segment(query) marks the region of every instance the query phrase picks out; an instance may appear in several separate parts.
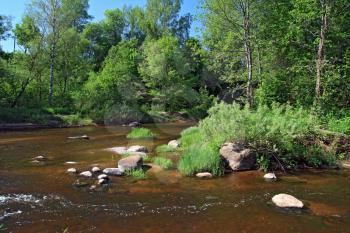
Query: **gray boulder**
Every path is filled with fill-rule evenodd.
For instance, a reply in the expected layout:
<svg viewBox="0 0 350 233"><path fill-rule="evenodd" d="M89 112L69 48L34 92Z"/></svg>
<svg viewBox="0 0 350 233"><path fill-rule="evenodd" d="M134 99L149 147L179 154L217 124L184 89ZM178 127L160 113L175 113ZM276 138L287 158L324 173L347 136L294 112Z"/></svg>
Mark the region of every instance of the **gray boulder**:
<svg viewBox="0 0 350 233"><path fill-rule="evenodd" d="M302 202L296 198L290 195L286 194L277 194L279 195L275 195L272 199L272 202L277 206L283 208L299 208L299 209L304 207L304 206L303 202Z"/></svg>
<svg viewBox="0 0 350 233"><path fill-rule="evenodd" d="M142 156L138 155L131 155L133 156L129 156L120 160L119 160L118 164L118 168L123 171L136 169L141 167L143 164L143 160Z"/></svg>
<svg viewBox="0 0 350 233"><path fill-rule="evenodd" d="M250 149L246 148L241 144L237 143L226 143L221 147L220 152L220 154L225 162L226 166L234 171L250 170L255 167L256 160L256 156L255 155Z"/></svg>

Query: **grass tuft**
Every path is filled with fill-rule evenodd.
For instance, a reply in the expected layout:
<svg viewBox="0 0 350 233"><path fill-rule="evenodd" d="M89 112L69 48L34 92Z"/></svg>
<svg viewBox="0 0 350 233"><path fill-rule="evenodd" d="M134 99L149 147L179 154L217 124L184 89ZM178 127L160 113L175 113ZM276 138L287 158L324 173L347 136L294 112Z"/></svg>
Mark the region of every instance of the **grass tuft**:
<svg viewBox="0 0 350 233"><path fill-rule="evenodd" d="M127 136L128 139L147 139L154 138L155 136L155 135L150 129L144 128L133 128L129 134Z"/></svg>
<svg viewBox="0 0 350 233"><path fill-rule="evenodd" d="M193 175L199 172L209 172L214 175L218 176L223 174L223 168L221 159L218 152L206 145L202 144L196 144L189 147L181 158L178 164L178 168L181 173L187 176Z"/></svg>
<svg viewBox="0 0 350 233"><path fill-rule="evenodd" d="M172 161L169 159L161 157L155 157L153 161L153 163L160 166L161 168L166 169L170 169L173 165Z"/></svg>
<svg viewBox="0 0 350 233"><path fill-rule="evenodd" d="M126 175L131 177L135 180L142 180L147 178L147 177L143 169L136 169L132 170L128 170L126 171Z"/></svg>

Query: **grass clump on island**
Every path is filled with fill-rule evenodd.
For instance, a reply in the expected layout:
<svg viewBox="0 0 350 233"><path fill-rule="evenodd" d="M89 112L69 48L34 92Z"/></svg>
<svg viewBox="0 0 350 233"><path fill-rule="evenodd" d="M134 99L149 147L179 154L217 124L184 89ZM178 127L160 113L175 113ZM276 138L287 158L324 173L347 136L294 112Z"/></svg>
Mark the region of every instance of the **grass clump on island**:
<svg viewBox="0 0 350 233"><path fill-rule="evenodd" d="M131 177L135 180L142 180L147 178L147 177L144 170L140 168L139 169L135 169L129 170L126 171L126 175Z"/></svg>
<svg viewBox="0 0 350 233"><path fill-rule="evenodd" d="M173 166L173 164L171 160L166 158L160 157L156 157L153 159L153 163L157 165L166 170L172 168Z"/></svg>
<svg viewBox="0 0 350 233"><path fill-rule="evenodd" d="M208 171L216 175L224 174L219 152L221 145L228 141L234 142L235 141L243 142L245 145L256 153L258 165L264 170L268 170L277 166L282 166L287 169L292 169L301 164L313 167L333 164L337 161L334 153L323 149L322 144L317 140L319 127L319 122L314 115L308 111L301 108L294 108L288 105L259 106L255 109L251 109L234 104L226 104L222 103L212 107L209 111L209 116L200 122L198 127L192 127L182 132L181 137L181 143L184 148L184 153L178 164L178 168L181 173L185 175L192 175L198 172Z"/></svg>
<svg viewBox="0 0 350 233"><path fill-rule="evenodd" d="M155 135L150 129L144 128L133 128L129 134L127 136L128 139L150 139L155 137Z"/></svg>

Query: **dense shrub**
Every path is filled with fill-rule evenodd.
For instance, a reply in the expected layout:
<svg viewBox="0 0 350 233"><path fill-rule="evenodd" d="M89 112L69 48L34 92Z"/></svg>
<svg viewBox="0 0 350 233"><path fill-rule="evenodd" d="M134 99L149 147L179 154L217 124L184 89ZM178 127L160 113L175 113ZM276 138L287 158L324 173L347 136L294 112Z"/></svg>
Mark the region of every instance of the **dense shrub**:
<svg viewBox="0 0 350 233"><path fill-rule="evenodd" d="M187 149L179 164L179 168L181 172L187 175L192 174L210 165L220 166L220 163L214 162L213 158L219 158L219 149L222 144L227 141L240 141L256 152L259 165L266 170L277 167L270 167L273 165L288 168L294 168L297 164L304 163L311 166L318 166L331 163L330 155L320 148L314 139L317 133L318 127L318 122L311 113L301 108L293 108L287 105L258 106L256 109L252 110L246 107L242 108L236 104L229 105L221 103L215 106L209 110L209 116L200 122L198 128L193 127L186 130L182 133L181 141L183 146ZM210 170L219 170L219 167L214 168L210 166Z"/></svg>

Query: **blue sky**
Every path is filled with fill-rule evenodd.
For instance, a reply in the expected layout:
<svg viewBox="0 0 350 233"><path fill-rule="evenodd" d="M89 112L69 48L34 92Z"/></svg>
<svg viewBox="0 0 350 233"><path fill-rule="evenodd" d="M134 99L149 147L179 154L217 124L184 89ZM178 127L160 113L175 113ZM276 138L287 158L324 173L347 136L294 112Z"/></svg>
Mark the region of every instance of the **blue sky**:
<svg viewBox="0 0 350 233"><path fill-rule="evenodd" d="M133 6L137 5L144 6L147 0L90 0L89 3L90 5L89 14L94 17L94 21L98 21L104 18L104 10L109 9L122 8L124 5ZM0 15L7 15L12 17L12 24L14 25L20 22L21 18L25 11L26 5L32 1L30 0L0 0ZM196 9L198 2L197 0L184 0L183 5L181 10L181 14L190 13L194 15L197 11ZM8 41L1 41L0 44L2 48L6 51L13 51L13 39L9 39ZM200 25L198 22L193 22L191 30L191 36L197 36L196 30Z"/></svg>

